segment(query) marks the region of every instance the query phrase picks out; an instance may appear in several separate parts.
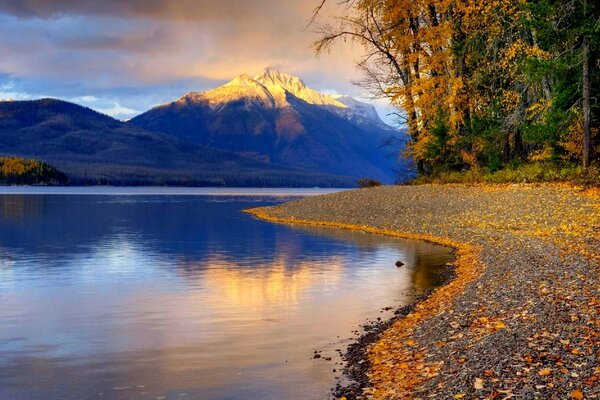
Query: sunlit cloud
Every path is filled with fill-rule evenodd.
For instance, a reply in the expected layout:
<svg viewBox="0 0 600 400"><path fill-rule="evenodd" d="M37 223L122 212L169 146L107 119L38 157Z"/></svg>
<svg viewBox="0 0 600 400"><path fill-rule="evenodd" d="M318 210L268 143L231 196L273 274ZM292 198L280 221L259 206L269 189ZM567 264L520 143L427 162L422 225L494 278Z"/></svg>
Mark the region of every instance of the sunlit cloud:
<svg viewBox="0 0 600 400"><path fill-rule="evenodd" d="M108 108L103 108L97 107L96 110L102 113L115 117L123 119L128 118L140 113L141 112L131 108L123 106L117 102L115 102L112 107Z"/></svg>
<svg viewBox="0 0 600 400"><path fill-rule="evenodd" d="M316 57L311 45L318 37L307 26L318 0L254 0L222 0L217 2L206 0L130 0L126 1L108 0L102 2L87 0L26 0L14 1L0 0L0 85L3 74L29 88L3 91L21 93L21 97L35 98L40 92L62 98L78 98L84 96L94 96L105 105L86 103L97 109L111 110L117 102L122 109L143 111L157 104L173 100L190 91L200 91L210 89L243 73L256 74L268 65L302 77L309 85L317 89L360 96L361 90L350 83L361 77L353 65L362 50L348 42L332 53ZM319 21L326 22L340 9L336 2L331 3L322 13Z"/></svg>

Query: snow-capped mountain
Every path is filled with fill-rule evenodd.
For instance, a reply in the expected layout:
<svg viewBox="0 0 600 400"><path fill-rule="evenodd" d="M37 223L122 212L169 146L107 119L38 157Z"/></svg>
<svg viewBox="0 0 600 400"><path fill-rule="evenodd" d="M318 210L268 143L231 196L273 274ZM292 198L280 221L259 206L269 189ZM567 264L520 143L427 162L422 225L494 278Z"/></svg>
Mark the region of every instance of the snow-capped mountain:
<svg viewBox="0 0 600 400"><path fill-rule="evenodd" d="M244 74L217 88L203 92L191 92L174 102L159 106L131 120L131 123L150 130L166 133L183 140L240 153L253 155L261 160L315 171L355 177L369 177L387 182L394 182L398 159L392 154L395 149L382 148L382 144L389 141L390 136L399 136L400 132L383 123L372 105L360 102L348 96L333 97L310 88L299 78L267 67L262 73L253 77Z"/></svg>
<svg viewBox="0 0 600 400"><path fill-rule="evenodd" d="M225 105L232 101L242 101L247 106L256 105L267 108L277 108L292 107L287 98L288 93L310 104L322 106L331 106L346 110L347 106L337 100L333 97L316 91L310 88L299 78L267 67L262 74L257 75L253 78L246 74L241 75L229 82L215 89L204 92L190 92L179 101L208 102L214 109Z"/></svg>
<svg viewBox="0 0 600 400"><path fill-rule="evenodd" d="M179 102L194 103L206 103L214 109L224 106L232 102L243 102L246 107L256 106L267 108L275 108L285 106L285 98L283 89L279 93L276 91L270 92L264 85L244 73L231 81L217 88L204 92L190 92L177 101Z"/></svg>
<svg viewBox="0 0 600 400"><path fill-rule="evenodd" d="M349 95L333 95L324 94L310 88L298 77L267 67L262 74L251 77L246 74L241 75L229 82L217 88L204 92L191 92L182 97L179 101L186 102L207 102L215 109L226 105L232 101L243 101L249 107L254 105L267 108L283 108L292 106L288 101L287 97L288 93L310 104L326 107L344 117L348 119L366 119L383 123L373 105L359 101Z"/></svg>

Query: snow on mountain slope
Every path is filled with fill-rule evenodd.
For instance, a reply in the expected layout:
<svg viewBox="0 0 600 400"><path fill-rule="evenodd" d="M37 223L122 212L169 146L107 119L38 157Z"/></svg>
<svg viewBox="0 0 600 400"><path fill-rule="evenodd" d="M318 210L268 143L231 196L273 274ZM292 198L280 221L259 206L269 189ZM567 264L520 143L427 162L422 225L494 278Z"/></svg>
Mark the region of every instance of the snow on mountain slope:
<svg viewBox="0 0 600 400"><path fill-rule="evenodd" d="M267 108L276 108L284 106L285 98L276 92L276 96L263 85L245 74L244 74L217 88L204 92L191 92L178 101L207 102L213 109L229 103L237 101L242 101L248 106L255 105Z"/></svg>
<svg viewBox="0 0 600 400"><path fill-rule="evenodd" d="M374 107L370 104L361 102L349 96L333 96L321 93L309 87L298 77L267 67L262 73L252 77L244 74L217 88L204 92L190 92L177 102L196 102L207 103L214 110L233 102L243 102L246 108L256 106L269 109L291 107L288 98L289 94L309 104L323 107L332 110L342 117L349 119L368 119L382 123Z"/></svg>
<svg viewBox="0 0 600 400"><path fill-rule="evenodd" d="M376 108L371 104L359 101L350 96L344 95L337 95L339 96L334 96L336 100L345 105L346 109L333 109L337 114L357 124L370 124L374 123L383 127L387 127L393 129L383 122L376 110Z"/></svg>
<svg viewBox="0 0 600 400"><path fill-rule="evenodd" d="M368 103L361 102L350 96L344 95L335 96L337 101L345 105L351 112L360 117L375 120L379 119L379 116L374 106Z"/></svg>
<svg viewBox="0 0 600 400"><path fill-rule="evenodd" d="M316 91L310 88L299 78L276 70L268 66L262 74L257 75L253 78L258 82L262 83L267 89L277 91L281 89L286 91L300 99L305 101L310 104L324 106L332 106L344 109L348 107L333 97Z"/></svg>

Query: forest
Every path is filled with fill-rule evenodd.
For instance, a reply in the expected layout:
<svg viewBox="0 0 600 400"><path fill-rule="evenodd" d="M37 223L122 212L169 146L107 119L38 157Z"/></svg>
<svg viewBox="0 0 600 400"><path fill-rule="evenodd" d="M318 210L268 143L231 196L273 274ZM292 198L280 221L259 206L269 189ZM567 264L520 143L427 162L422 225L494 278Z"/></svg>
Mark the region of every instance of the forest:
<svg viewBox="0 0 600 400"><path fill-rule="evenodd" d="M67 177L55 168L45 163L39 161L13 157L0 157L0 184L31 184L54 185L63 185L67 183Z"/></svg>
<svg viewBox="0 0 600 400"><path fill-rule="evenodd" d="M408 154L413 160L420 176L479 176L504 173L507 179L529 173L538 178L588 178L597 183L600 175L599 86L600 2L591 0L488 0L347 0L344 15L339 15L335 23L317 26L321 38L315 45L317 53L328 52L349 40L364 47L364 55L357 64L364 77L360 84L375 96L388 99L398 110L398 117L409 133ZM317 15L327 0L323 0L315 11Z"/></svg>

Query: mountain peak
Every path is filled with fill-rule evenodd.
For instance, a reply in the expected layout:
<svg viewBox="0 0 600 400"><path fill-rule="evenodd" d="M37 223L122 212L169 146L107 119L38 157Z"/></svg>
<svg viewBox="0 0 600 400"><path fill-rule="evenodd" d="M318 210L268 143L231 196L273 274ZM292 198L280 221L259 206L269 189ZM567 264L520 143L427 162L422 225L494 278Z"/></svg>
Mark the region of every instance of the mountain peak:
<svg viewBox="0 0 600 400"><path fill-rule="evenodd" d="M271 108L279 106L277 99L275 99L270 91L261 83L252 78L247 74L242 74L221 86L205 92L191 92L184 96L180 101L202 102L206 102L213 108L218 108L235 101L242 101L246 107L251 107L257 105L263 107Z"/></svg>
<svg viewBox="0 0 600 400"><path fill-rule="evenodd" d="M271 67L266 67L262 74L256 75L254 79L264 85L268 90L277 92L283 90L310 104L322 106L332 106L340 108L346 108L347 106L328 95L316 91L310 88L299 78L293 75L279 71Z"/></svg>
<svg viewBox="0 0 600 400"><path fill-rule="evenodd" d="M247 74L242 74L221 86L205 92L190 92L179 100L180 102L207 103L213 108L219 108L236 101L242 101L246 107L257 106L271 108L285 108L290 107L289 94L309 104L326 108L347 119L353 120L357 118L372 120L383 124L373 105L361 102L349 96L335 96L321 93L307 86L303 80L298 77L267 66L263 72L252 77Z"/></svg>
<svg viewBox="0 0 600 400"><path fill-rule="evenodd" d="M243 84L251 84L251 85L256 83L254 79L252 78L247 74L242 74L240 75L224 85L227 86L231 86Z"/></svg>
<svg viewBox="0 0 600 400"><path fill-rule="evenodd" d="M266 67L263 72L263 73L255 76L254 79L259 82L265 85L276 85L281 87L287 90L289 87L289 91L296 91L303 90L307 88L306 84L299 78L295 76L282 72L271 67Z"/></svg>

